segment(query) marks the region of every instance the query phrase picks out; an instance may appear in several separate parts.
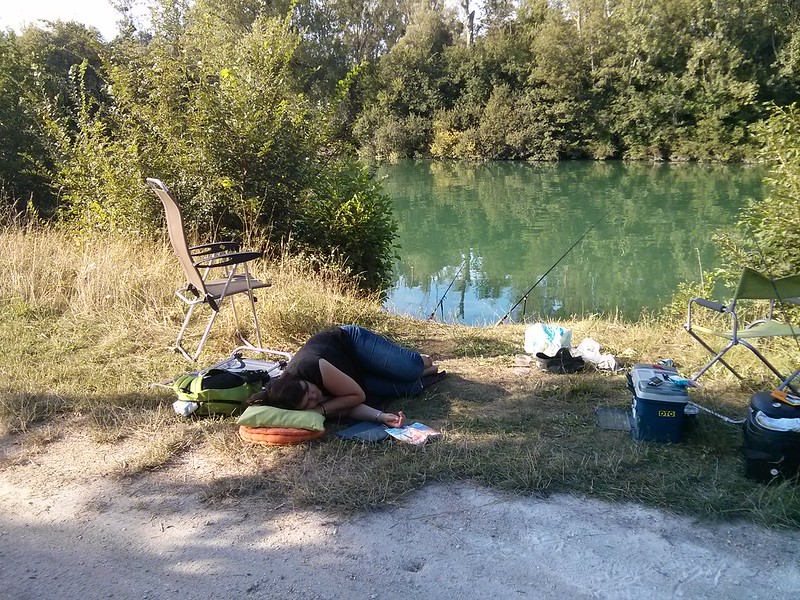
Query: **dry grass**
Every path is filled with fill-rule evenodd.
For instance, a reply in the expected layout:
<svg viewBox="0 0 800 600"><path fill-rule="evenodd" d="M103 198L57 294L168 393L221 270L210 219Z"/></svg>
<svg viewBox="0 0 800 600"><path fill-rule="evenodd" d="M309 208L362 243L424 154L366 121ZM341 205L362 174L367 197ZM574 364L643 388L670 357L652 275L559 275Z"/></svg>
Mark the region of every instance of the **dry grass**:
<svg viewBox="0 0 800 600"><path fill-rule="evenodd" d="M313 331L334 323L356 322L437 357L450 376L421 397L395 403L413 418L443 429L443 439L422 448L387 443L362 446L333 437L298 447L266 448L243 445L229 420L184 421L171 414L171 395L149 386L189 370L184 360L168 352L183 315L173 292L182 282L177 265L166 244L108 234L91 239L76 238L67 232L14 226L0 232L0 314L0 430L5 452L0 468L11 471L73 439L88 459L97 453L108 457L100 471L87 470L87 476L162 477L179 486L199 477L208 501L224 501L255 493L267 495L277 504L325 506L342 510L358 510L394 502L429 481L475 480L489 486L526 494L562 491L618 501L634 501L707 518L746 518L772 525L800 526L800 503L794 485L763 486L744 479L739 429L703 414L681 445L636 443L622 432L598 430L593 412L598 405L625 407L630 400L622 375L591 371L569 376L550 375L515 365L515 355L523 351L524 325L476 328L410 320L383 312L376 298L361 298L337 272L314 270L307 259L284 257L257 265L257 276L270 280L274 286L260 294L258 306L268 346L292 351ZM647 318L633 324L598 316L568 322L576 342L590 336L627 364L672 357L683 373L690 373L706 361L705 352L686 335L679 322ZM743 384L715 369L698 397L704 405L734 417L743 417L751 391L772 385L761 366L745 353L733 358L748 380ZM207 364L228 354L234 343L232 321L222 321L201 361ZM790 364L800 364L797 346L776 344L767 351ZM202 471L186 464L206 465Z"/></svg>

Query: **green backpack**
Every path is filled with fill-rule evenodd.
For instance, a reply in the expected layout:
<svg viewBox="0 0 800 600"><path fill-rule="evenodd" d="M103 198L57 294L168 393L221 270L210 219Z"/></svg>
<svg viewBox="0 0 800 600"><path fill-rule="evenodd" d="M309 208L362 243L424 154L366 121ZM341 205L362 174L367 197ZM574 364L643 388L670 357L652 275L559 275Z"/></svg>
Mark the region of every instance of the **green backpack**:
<svg viewBox="0 0 800 600"><path fill-rule="evenodd" d="M238 415L246 408L245 401L252 395L262 389L271 376L267 372L239 374L216 368L211 369L178 377L171 386L179 398L173 405L174 410L183 417L192 414L200 416L221 415Z"/></svg>

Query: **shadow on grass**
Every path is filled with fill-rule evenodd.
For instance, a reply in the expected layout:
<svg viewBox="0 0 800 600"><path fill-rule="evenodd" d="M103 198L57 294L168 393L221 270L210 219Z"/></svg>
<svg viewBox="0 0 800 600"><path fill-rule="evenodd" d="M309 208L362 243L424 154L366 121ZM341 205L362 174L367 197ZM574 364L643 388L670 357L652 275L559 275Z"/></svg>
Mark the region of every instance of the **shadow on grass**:
<svg viewBox="0 0 800 600"><path fill-rule="evenodd" d="M326 508L342 512L369 510L396 503L429 482L474 481L492 488L524 495L560 492L591 496L613 502L635 502L706 520L739 518L773 526L800 527L800 498L794 484L764 485L744 479L741 429L702 413L679 445L633 441L627 433L596 428L594 408L600 403L625 405L629 395L616 382L595 374L556 378L533 391L510 391L501 385L481 384L450 376L418 398L399 400L389 406L393 410L404 410L410 418L442 430L442 437L420 448L388 440L377 443L350 442L329 435L319 441L288 447L247 446L238 437L231 419L186 420L177 418L163 398L147 394L121 395L100 400L100 396L61 398L59 410L41 418L26 432L10 436L27 442L6 450L5 467L23 463L26 452L45 452L71 431L88 441L83 452L101 455L105 448L124 449L127 453L111 475L155 494L192 495L208 503L261 499L274 506ZM179 459L191 450L193 461L209 466L200 471L187 471Z"/></svg>

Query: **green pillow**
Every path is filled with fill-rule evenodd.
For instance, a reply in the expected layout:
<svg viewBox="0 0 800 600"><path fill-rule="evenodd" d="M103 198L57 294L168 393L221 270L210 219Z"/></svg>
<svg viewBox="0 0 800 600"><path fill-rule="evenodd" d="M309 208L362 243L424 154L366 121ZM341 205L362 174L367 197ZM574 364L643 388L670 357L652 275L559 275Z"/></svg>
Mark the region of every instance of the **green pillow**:
<svg viewBox="0 0 800 600"><path fill-rule="evenodd" d="M255 427L296 428L319 431L324 430L324 418L321 414L307 410L289 410L268 406L250 406L237 418L237 424L249 427Z"/></svg>

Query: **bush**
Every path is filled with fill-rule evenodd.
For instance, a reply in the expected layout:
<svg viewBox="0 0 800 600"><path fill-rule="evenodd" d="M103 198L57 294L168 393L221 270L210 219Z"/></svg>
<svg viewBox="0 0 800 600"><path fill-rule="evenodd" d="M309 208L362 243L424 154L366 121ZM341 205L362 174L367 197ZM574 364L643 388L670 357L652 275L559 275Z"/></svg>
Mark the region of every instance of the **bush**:
<svg viewBox="0 0 800 600"><path fill-rule="evenodd" d="M404 117L385 112L376 107L365 110L360 114L354 126L354 137L358 140L361 150L361 154L367 158L381 160L393 160L418 156L428 156L431 142L431 126L428 120L418 115L414 114Z"/></svg>
<svg viewBox="0 0 800 600"><path fill-rule="evenodd" d="M747 266L774 277L800 273L800 231L797 226L800 221L800 106L794 104L787 107L772 106L770 117L755 131L762 145L761 158L771 167L770 175L766 181L771 193L760 202L753 201L746 207L734 231L718 236L729 277L735 277L743 266Z"/></svg>
<svg viewBox="0 0 800 600"><path fill-rule="evenodd" d="M355 277L361 287L368 290L385 289L390 283L390 277L395 256L394 247L397 225L392 215L391 201L380 189L366 169L353 160L341 159L321 177L310 194L307 205L294 228L299 244L308 254L326 264L340 263Z"/></svg>
<svg viewBox="0 0 800 600"><path fill-rule="evenodd" d="M64 191L63 220L81 230L152 232L160 229L160 207L144 184L145 177L160 177L178 197L188 227L229 237L265 237L272 248L290 239L318 259L344 263L366 289L386 284L390 276L394 227L388 202L367 172L342 156L339 146L331 137L327 108L311 104L298 88L293 59L300 40L287 19L258 17L245 32L216 16L195 14L194 20L165 15L155 22L154 38L145 45L133 37L118 43L109 59L110 106L99 107L94 96L84 92L83 78L76 79L79 100L73 120L42 110L56 155L55 184ZM419 137L420 124L408 119L409 138Z"/></svg>

